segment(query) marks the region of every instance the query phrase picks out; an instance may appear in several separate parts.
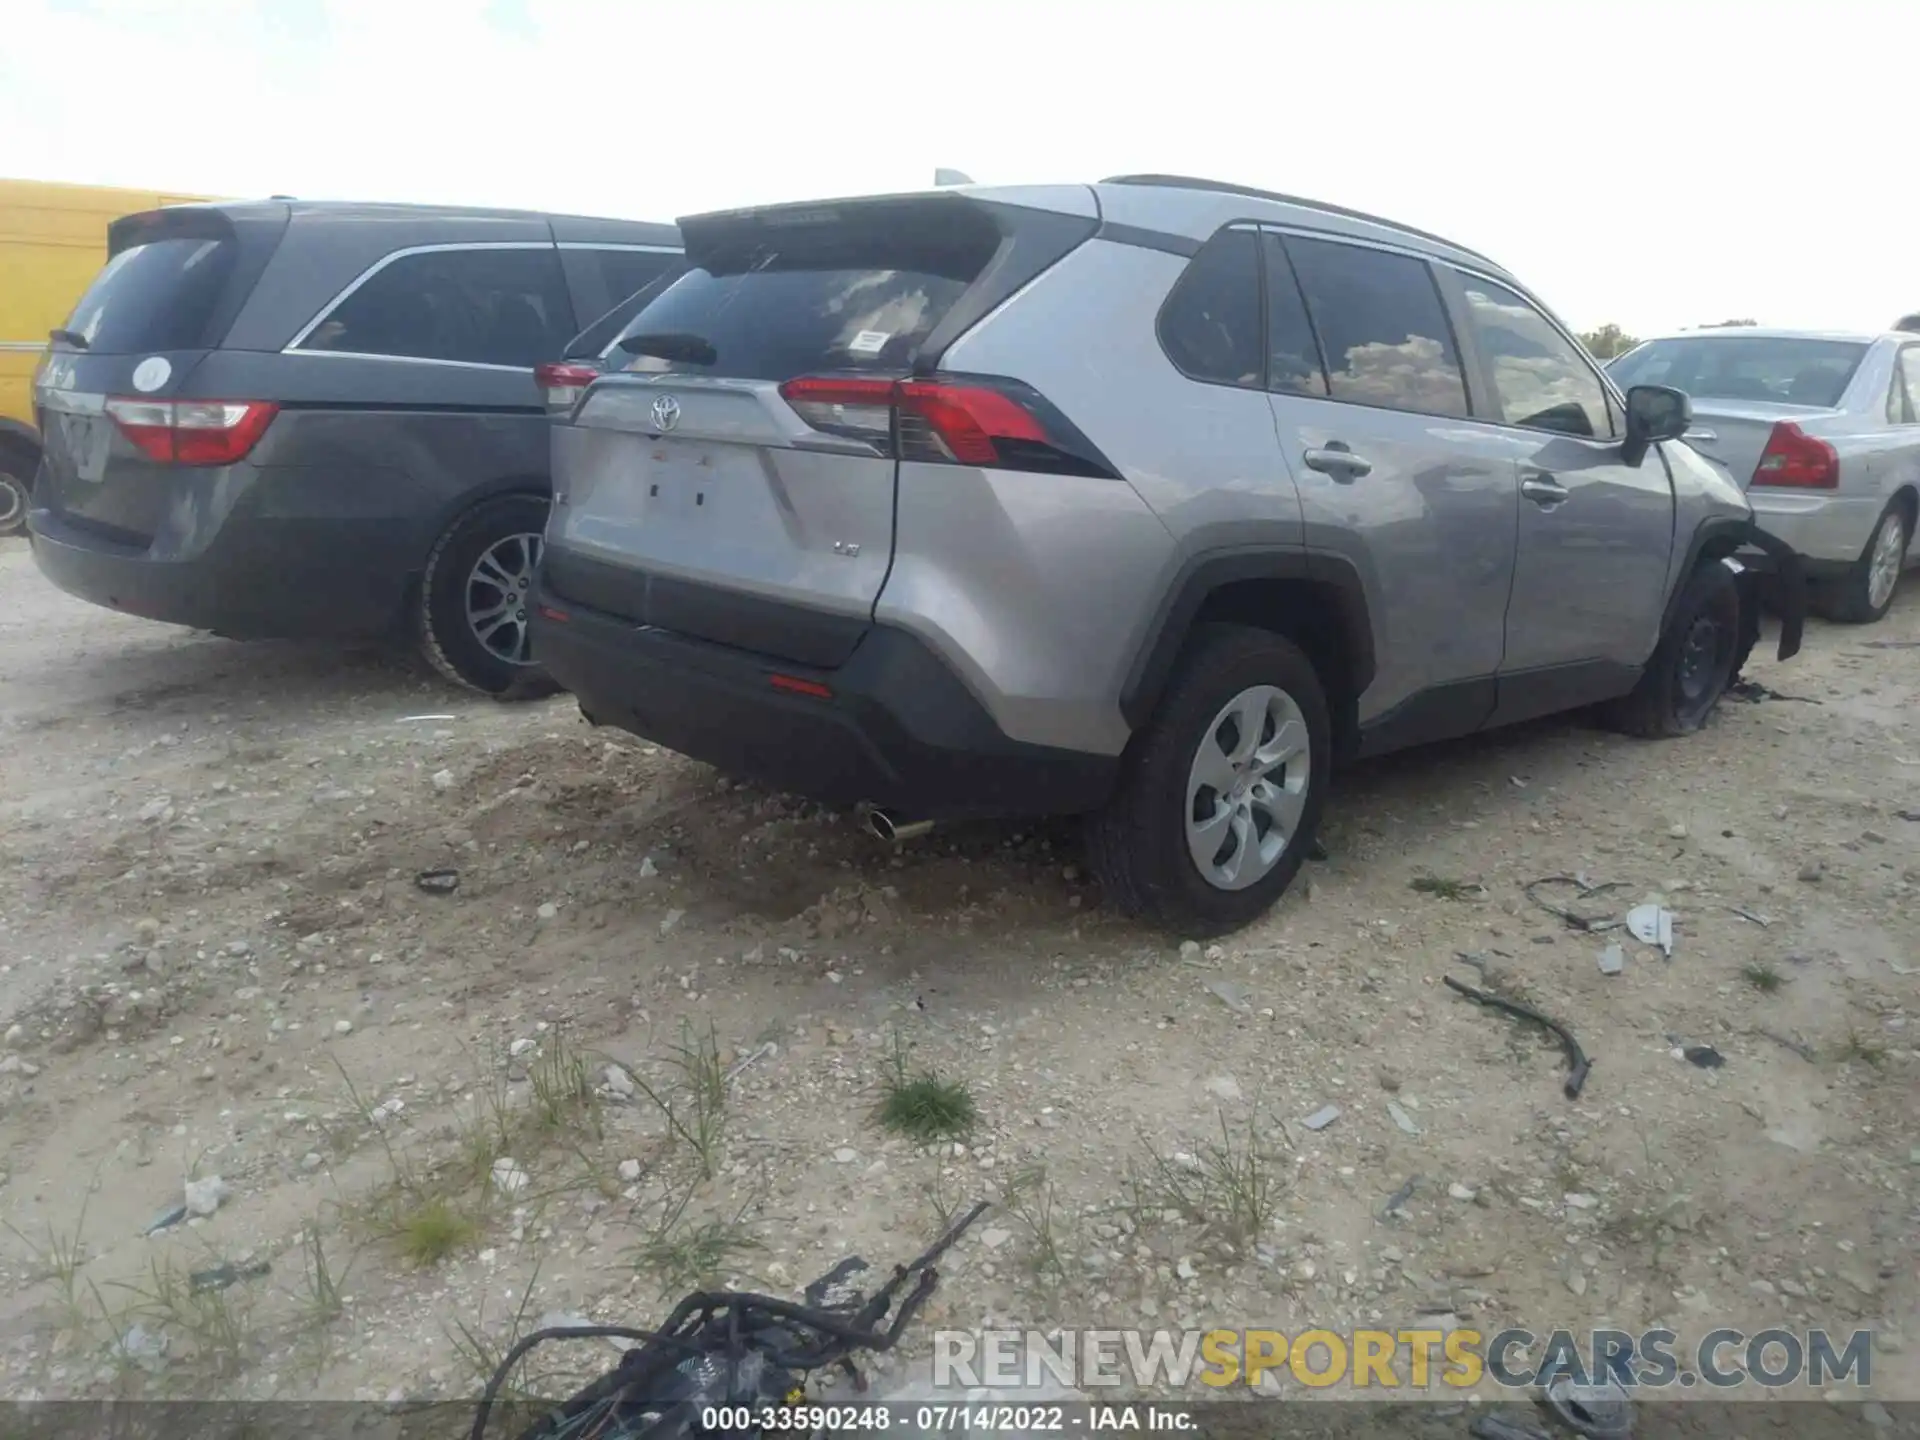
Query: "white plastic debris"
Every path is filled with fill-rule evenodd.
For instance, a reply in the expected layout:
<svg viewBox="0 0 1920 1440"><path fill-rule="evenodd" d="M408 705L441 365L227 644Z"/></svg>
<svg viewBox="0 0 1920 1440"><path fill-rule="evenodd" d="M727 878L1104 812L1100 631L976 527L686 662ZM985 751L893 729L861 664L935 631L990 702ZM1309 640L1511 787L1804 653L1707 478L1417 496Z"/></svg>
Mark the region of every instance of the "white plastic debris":
<svg viewBox="0 0 1920 1440"><path fill-rule="evenodd" d="M1604 975L1612 976L1620 974L1624 971L1626 963L1623 947L1616 942L1606 946L1598 957L1598 967Z"/></svg>
<svg viewBox="0 0 1920 1440"><path fill-rule="evenodd" d="M1306 1118L1302 1123L1308 1129L1315 1132L1323 1130L1332 1124L1342 1114L1338 1106L1328 1104Z"/></svg>
<svg viewBox="0 0 1920 1440"><path fill-rule="evenodd" d="M188 1212L193 1216L208 1217L214 1214L230 1193L229 1188L220 1176L214 1175L185 1182L183 1198Z"/></svg>
<svg viewBox="0 0 1920 1440"><path fill-rule="evenodd" d="M1659 947L1665 956L1671 958L1674 945L1673 914L1663 907L1655 904L1643 904L1630 911L1625 920L1631 934L1642 943Z"/></svg>
<svg viewBox="0 0 1920 1440"><path fill-rule="evenodd" d="M1420 1133L1418 1126L1406 1109L1396 1102L1390 1100L1386 1107L1397 1128L1410 1135L1416 1135Z"/></svg>

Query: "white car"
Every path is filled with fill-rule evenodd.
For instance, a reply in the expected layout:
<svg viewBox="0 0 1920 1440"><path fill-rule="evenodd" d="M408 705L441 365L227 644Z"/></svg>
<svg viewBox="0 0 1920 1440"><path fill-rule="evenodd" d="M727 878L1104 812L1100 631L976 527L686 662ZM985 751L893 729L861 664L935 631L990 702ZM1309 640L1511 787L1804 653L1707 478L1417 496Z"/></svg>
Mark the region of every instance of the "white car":
<svg viewBox="0 0 1920 1440"><path fill-rule="evenodd" d="M1834 619L1861 624L1879 620L1890 606L1906 563L1920 510L1920 334L1799 331L1729 326L1644 341L1606 367L1622 387L1652 384L1683 390L1693 402L1693 427L1686 438L1697 451L1723 464L1747 492L1759 525L1798 551L1804 561L1815 608Z"/></svg>

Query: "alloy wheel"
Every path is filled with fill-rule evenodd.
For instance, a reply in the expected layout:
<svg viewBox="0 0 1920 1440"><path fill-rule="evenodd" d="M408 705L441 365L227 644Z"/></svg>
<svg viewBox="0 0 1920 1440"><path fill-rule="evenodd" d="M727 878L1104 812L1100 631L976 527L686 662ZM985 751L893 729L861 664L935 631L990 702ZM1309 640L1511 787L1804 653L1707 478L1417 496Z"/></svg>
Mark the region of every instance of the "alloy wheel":
<svg viewBox="0 0 1920 1440"><path fill-rule="evenodd" d="M467 622L482 646L499 659L521 667L531 663L528 619L532 579L542 553L543 537L537 533L521 533L504 537L483 552L473 567L466 588Z"/></svg>
<svg viewBox="0 0 1920 1440"><path fill-rule="evenodd" d="M1252 886L1274 869L1298 830L1306 803L1311 771L1309 731L1300 705L1281 688L1262 685L1243 690L1220 709L1203 735L1190 767L1187 789L1186 830L1190 855L1203 878L1216 889L1234 891Z"/></svg>

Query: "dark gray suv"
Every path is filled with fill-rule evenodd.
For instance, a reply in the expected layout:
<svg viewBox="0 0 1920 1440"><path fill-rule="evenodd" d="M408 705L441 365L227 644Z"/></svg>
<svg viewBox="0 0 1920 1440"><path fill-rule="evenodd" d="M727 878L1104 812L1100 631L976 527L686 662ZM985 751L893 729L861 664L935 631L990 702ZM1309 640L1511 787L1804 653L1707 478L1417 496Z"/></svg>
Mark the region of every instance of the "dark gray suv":
<svg viewBox="0 0 1920 1440"><path fill-rule="evenodd" d="M62 589L108 608L243 638L363 637L411 626L430 660L450 678L503 699L547 688L529 655L524 593L537 561L550 498L547 422L534 367L562 356L576 332L678 263L680 242L672 226L504 211L279 201L173 207L126 217L111 226L108 262L54 341L34 383L45 451L29 523L37 564Z"/></svg>

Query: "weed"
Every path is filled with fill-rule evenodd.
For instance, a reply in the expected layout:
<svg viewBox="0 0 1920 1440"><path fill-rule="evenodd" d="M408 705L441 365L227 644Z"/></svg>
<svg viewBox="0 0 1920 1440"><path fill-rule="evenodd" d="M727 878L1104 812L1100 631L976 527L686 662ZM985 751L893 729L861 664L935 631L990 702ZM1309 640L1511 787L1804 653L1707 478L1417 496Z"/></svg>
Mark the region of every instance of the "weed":
<svg viewBox="0 0 1920 1440"><path fill-rule="evenodd" d="M709 1289L732 1274L745 1256L765 1248L744 1223L747 1215L757 1202L757 1196L750 1197L730 1219L715 1217L697 1224L683 1223L694 1192L692 1188L662 1198L659 1219L632 1252L635 1267L656 1271L661 1279L663 1296L677 1296L693 1290Z"/></svg>
<svg viewBox="0 0 1920 1440"><path fill-rule="evenodd" d="M1032 1167L1013 1173L1000 1185L999 1204L1003 1212L1026 1232L1029 1241L1028 1256L1036 1276L1065 1280L1068 1273L1065 1257L1055 1225L1056 1192L1043 1167Z"/></svg>
<svg viewBox="0 0 1920 1440"><path fill-rule="evenodd" d="M434 1197L423 1200L395 1217L394 1237L403 1256L417 1266L426 1267L438 1264L454 1253L471 1245L478 1239L480 1227L472 1217L457 1209L446 1198Z"/></svg>
<svg viewBox="0 0 1920 1440"><path fill-rule="evenodd" d="M587 1058L571 1046L563 1030L556 1028L527 1073L532 1094L531 1125L544 1136L583 1131L597 1139L601 1133L597 1103Z"/></svg>
<svg viewBox="0 0 1920 1440"><path fill-rule="evenodd" d="M1746 965L1741 972L1743 979L1753 988L1763 994L1775 994L1786 984L1786 978L1774 965L1756 961Z"/></svg>
<svg viewBox="0 0 1920 1440"><path fill-rule="evenodd" d="M1485 887L1481 884L1427 875L1413 877L1408 886L1415 892L1453 901L1462 901L1480 898L1486 894Z"/></svg>
<svg viewBox="0 0 1920 1440"><path fill-rule="evenodd" d="M1838 1059L1843 1063L1856 1061L1874 1069L1880 1068L1886 1062L1887 1054L1884 1046L1856 1031L1850 1031L1847 1039L1839 1052Z"/></svg>
<svg viewBox="0 0 1920 1440"><path fill-rule="evenodd" d="M1152 1151L1145 1172L1134 1170L1129 1181L1136 1209L1174 1209L1238 1246L1250 1243L1268 1227L1276 1211L1282 1186L1271 1159L1259 1142L1256 1113L1250 1111L1244 1132L1237 1134L1224 1111L1220 1115L1220 1140L1196 1144L1191 1154L1168 1157Z"/></svg>
<svg viewBox="0 0 1920 1440"><path fill-rule="evenodd" d="M309 1324L317 1327L330 1323L344 1312L344 1302L341 1287L351 1269L352 1259L337 1275L326 1252L320 1223L316 1220L303 1228L301 1243L305 1289L304 1306Z"/></svg>
<svg viewBox="0 0 1920 1440"><path fill-rule="evenodd" d="M909 1075L905 1042L896 1031L884 1092L876 1112L878 1124L919 1144L953 1139L968 1132L977 1120L977 1106L971 1093L962 1082L945 1079L930 1071Z"/></svg>
<svg viewBox="0 0 1920 1440"><path fill-rule="evenodd" d="M195 1289L188 1274L179 1270L170 1256L150 1259L147 1279L142 1283L113 1282L132 1296L131 1314L152 1322L157 1329L189 1338L195 1359L219 1376L230 1377L242 1371L249 1357L252 1310L251 1293L244 1289Z"/></svg>
<svg viewBox="0 0 1920 1440"><path fill-rule="evenodd" d="M726 1122L727 1078L719 1053L717 1033L710 1023L704 1036L683 1021L681 1040L671 1048L669 1065L678 1072L677 1084L657 1089L634 1075L636 1085L660 1111L672 1134L692 1148L701 1166L702 1178L710 1180L717 1172L718 1153Z"/></svg>
<svg viewBox="0 0 1920 1440"><path fill-rule="evenodd" d="M936 1239L948 1232L957 1221L965 1205L963 1198L954 1190L949 1188L943 1163L939 1157L935 1157L927 1180L920 1186L920 1194L933 1222L930 1228L932 1237Z"/></svg>

